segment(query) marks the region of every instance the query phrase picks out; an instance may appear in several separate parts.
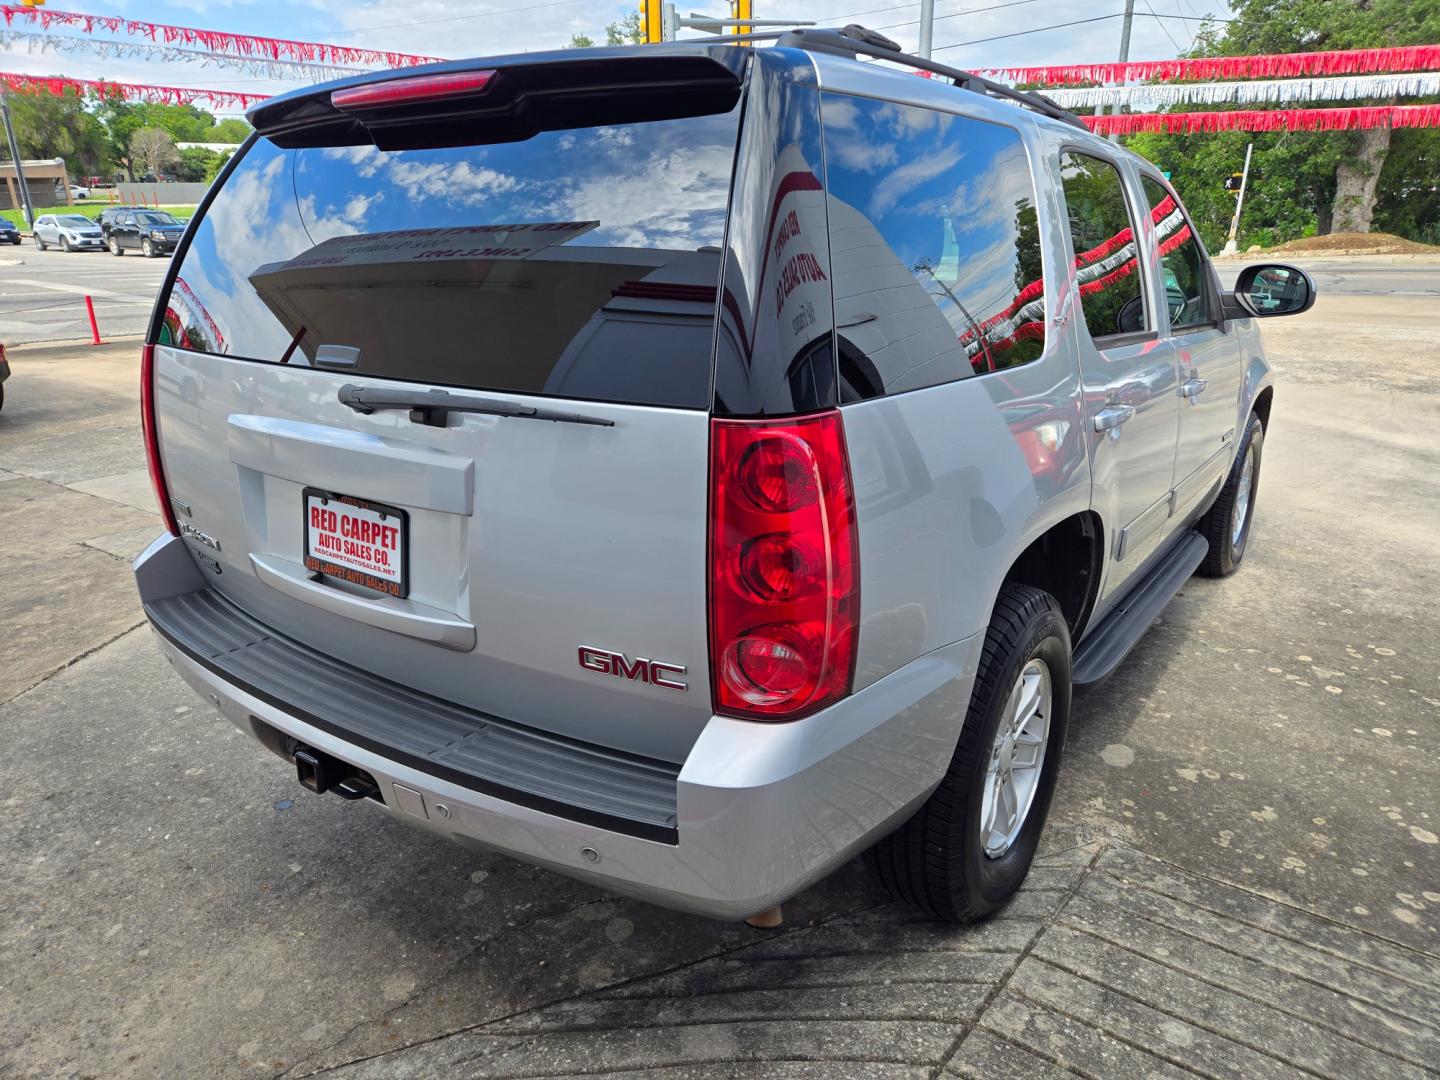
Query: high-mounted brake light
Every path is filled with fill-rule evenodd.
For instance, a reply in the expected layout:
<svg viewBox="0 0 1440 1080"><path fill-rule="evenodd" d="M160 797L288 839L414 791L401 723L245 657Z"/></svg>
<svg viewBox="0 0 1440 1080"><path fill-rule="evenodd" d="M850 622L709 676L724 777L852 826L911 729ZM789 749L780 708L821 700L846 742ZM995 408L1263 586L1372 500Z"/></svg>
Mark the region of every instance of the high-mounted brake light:
<svg viewBox="0 0 1440 1080"><path fill-rule="evenodd" d="M180 536L178 525L170 501L161 461L154 396L154 345L147 344L142 347L141 378L141 410L144 444L148 469L162 519L167 530L173 535Z"/></svg>
<svg viewBox="0 0 1440 1080"><path fill-rule="evenodd" d="M425 102L465 96L483 91L496 75L494 70L473 71L402 78L336 90L331 93L331 104L337 109L344 111L364 110L395 105Z"/></svg>
<svg viewBox="0 0 1440 1080"><path fill-rule="evenodd" d="M833 411L778 422L712 419L710 510L710 642L712 685L716 712L760 720L788 720L807 715L850 693L858 632L859 591L857 538L853 497L841 416Z"/></svg>

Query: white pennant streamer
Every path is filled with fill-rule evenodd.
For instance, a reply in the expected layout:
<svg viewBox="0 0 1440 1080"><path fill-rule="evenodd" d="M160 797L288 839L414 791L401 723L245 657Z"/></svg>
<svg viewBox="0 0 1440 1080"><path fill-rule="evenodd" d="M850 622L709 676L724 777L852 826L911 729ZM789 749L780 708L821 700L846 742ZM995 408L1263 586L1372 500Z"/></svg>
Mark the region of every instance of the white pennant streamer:
<svg viewBox="0 0 1440 1080"><path fill-rule="evenodd" d="M255 56L239 56L150 42L123 42L47 33L34 33L0 28L0 49L10 49L22 43L31 54L50 52L73 53L83 51L96 54L103 58L138 59L168 63L187 62L233 69L278 80L313 82L324 82L366 72L371 69L320 64Z"/></svg>
<svg viewBox="0 0 1440 1080"><path fill-rule="evenodd" d="M1126 106L1135 111L1148 112L1182 104L1210 105L1231 103L1247 105L1321 101L1378 99L1440 95L1440 73L1414 73L1232 82L1148 84L1134 86L1051 89L1040 91L1066 109Z"/></svg>

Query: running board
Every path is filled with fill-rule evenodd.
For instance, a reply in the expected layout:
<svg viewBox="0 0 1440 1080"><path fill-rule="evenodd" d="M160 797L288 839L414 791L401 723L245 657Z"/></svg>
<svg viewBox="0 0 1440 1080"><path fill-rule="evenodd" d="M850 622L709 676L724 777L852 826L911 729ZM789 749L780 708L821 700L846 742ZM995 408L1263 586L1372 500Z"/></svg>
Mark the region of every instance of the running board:
<svg viewBox="0 0 1440 1080"><path fill-rule="evenodd" d="M1198 532L1190 531L1179 539L1169 551L1132 588L1121 603L1083 639L1072 660L1072 683L1077 686L1094 685L1109 677L1118 667L1169 602L1204 560L1208 550L1208 543Z"/></svg>

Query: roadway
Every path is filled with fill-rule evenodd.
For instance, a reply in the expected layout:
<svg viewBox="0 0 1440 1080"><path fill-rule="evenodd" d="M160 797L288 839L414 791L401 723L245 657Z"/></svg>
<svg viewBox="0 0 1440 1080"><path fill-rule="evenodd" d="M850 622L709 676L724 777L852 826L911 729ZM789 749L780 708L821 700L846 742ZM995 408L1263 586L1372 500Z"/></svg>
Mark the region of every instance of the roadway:
<svg viewBox="0 0 1440 1080"><path fill-rule="evenodd" d="M166 256L150 259L129 251L119 259L104 251L66 253L54 248L41 252L28 240L21 247L0 247L0 341L7 345L53 341L89 339L90 331L83 296L91 295L102 337L106 338L144 333L153 301L170 261Z"/></svg>

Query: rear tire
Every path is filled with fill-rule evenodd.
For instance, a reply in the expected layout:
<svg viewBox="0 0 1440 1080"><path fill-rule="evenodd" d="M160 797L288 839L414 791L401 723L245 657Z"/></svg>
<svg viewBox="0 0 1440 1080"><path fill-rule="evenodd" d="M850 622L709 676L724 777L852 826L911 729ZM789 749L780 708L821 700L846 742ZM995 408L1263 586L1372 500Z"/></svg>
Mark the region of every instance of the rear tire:
<svg viewBox="0 0 1440 1080"><path fill-rule="evenodd" d="M47 250L47 244L36 235L35 240L38 250L43 251Z"/></svg>
<svg viewBox="0 0 1440 1080"><path fill-rule="evenodd" d="M1243 559L1250 532L1258 490L1258 484L1264 439L1264 428L1258 416L1252 413L1230 472L1214 503L1197 524L1197 528L1209 545L1209 550L1198 571L1201 575L1213 577L1226 576L1238 568Z"/></svg>
<svg viewBox="0 0 1440 1080"><path fill-rule="evenodd" d="M941 783L911 819L868 851L866 861L888 892L938 919L955 923L970 923L998 910L1013 896L1028 873L1051 802L1067 728L1071 695L1071 645L1067 625L1055 599L1041 590L1016 583L1003 586L988 630L967 714L951 763ZM997 771L1006 772L1013 753L1018 777L1020 740L1004 741L1032 673L1042 673L1048 684L1047 722L1028 806L1018 812L1018 827L1006 839L992 829L986 792L993 792ZM1012 797L1025 781L1011 780Z"/></svg>
<svg viewBox="0 0 1440 1080"><path fill-rule="evenodd" d="M117 257L123 256L124 252L117 238L112 236L109 243L109 247L112 254Z"/></svg>

